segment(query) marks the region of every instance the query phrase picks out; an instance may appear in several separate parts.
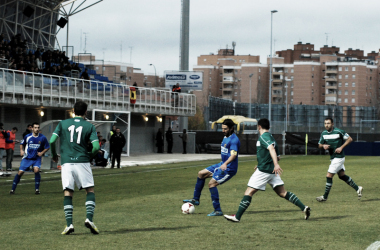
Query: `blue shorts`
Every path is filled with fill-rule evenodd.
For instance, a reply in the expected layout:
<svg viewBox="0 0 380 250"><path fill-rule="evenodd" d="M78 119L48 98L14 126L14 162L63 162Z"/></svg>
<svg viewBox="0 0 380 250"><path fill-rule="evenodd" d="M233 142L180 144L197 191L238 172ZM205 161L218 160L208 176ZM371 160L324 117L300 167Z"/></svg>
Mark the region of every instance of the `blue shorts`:
<svg viewBox="0 0 380 250"><path fill-rule="evenodd" d="M218 163L208 167L205 169L207 170L213 174L213 177L212 177L215 181L221 185L222 184L226 182L230 179L235 175L237 171L235 170L231 170L227 167L228 168L224 171L221 170L220 167L222 164L222 162Z"/></svg>
<svg viewBox="0 0 380 250"><path fill-rule="evenodd" d="M19 171L23 171L28 170L29 167L31 166L40 168L41 166L41 157L37 157L39 158L33 160L27 159L22 159L20 166Z"/></svg>

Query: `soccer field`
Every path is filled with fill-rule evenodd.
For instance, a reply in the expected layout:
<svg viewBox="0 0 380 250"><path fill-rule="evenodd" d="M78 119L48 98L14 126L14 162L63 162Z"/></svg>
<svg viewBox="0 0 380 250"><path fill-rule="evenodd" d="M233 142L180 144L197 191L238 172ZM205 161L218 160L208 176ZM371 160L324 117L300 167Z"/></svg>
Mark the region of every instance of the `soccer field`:
<svg viewBox="0 0 380 250"><path fill-rule="evenodd" d="M181 213L182 199L192 198L197 172L216 162L212 161L131 167L119 169L94 169L96 201L94 221L100 231L100 235L93 235L83 226L86 217L85 204L85 191L76 191L73 198L74 208L73 216L75 231L72 235L60 235L66 225L63 209L63 197L59 173L42 173L41 195L34 195L34 175L24 175L14 195L9 195L12 178L0 178L1 195L0 204L1 209L0 222L0 249L236 249L365 249L374 242L380 240L378 212L380 206L378 157L346 157L346 173L359 185L364 187L363 197L359 202L356 191L336 176L327 202L319 203L314 199L324 193L329 156L286 156L279 162L284 171L282 176L286 190L295 193L303 203L312 209L310 219L305 221L302 212L290 202L277 196L267 184L267 192L259 192L253 196L251 205L243 216L240 223L230 223L222 217L206 217L213 209L207 184L203 190L200 206L196 207L194 214L186 215ZM238 174L225 184L218 187L222 209L225 214L234 214L237 210L256 162L256 157L240 158Z"/></svg>

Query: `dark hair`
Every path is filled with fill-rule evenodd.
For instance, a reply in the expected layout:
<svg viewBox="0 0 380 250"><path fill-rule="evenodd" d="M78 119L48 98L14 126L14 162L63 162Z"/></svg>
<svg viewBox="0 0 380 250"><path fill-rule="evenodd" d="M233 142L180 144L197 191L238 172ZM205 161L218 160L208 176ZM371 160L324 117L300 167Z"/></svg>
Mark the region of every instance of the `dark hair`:
<svg viewBox="0 0 380 250"><path fill-rule="evenodd" d="M33 122L35 123L32 123L32 127L34 127L34 125L41 125L37 122Z"/></svg>
<svg viewBox="0 0 380 250"><path fill-rule="evenodd" d="M82 101L79 101L74 104L74 111L75 115L82 116L84 115L87 110L87 105L86 103Z"/></svg>
<svg viewBox="0 0 380 250"><path fill-rule="evenodd" d="M225 119L222 124L222 125L226 125L229 129L234 128L235 123L230 119Z"/></svg>
<svg viewBox="0 0 380 250"><path fill-rule="evenodd" d="M328 120L332 121L330 122L333 123L333 119L330 117L325 118L325 121Z"/></svg>
<svg viewBox="0 0 380 250"><path fill-rule="evenodd" d="M270 126L270 123L268 119L264 118L260 119L258 122L258 126L261 126L263 130L264 129L269 130Z"/></svg>
<svg viewBox="0 0 380 250"><path fill-rule="evenodd" d="M27 127L33 126L32 125L32 124L28 124Z"/></svg>
<svg viewBox="0 0 380 250"><path fill-rule="evenodd" d="M14 130L18 131L18 128L17 127L13 127L12 130Z"/></svg>

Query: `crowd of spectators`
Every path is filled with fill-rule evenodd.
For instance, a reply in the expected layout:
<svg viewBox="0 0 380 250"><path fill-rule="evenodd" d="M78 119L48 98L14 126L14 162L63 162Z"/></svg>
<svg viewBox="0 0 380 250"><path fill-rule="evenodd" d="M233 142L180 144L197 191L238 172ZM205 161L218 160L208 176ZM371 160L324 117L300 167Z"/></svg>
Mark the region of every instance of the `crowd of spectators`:
<svg viewBox="0 0 380 250"><path fill-rule="evenodd" d="M9 42L5 37L3 33L0 36L0 59L6 59L8 64L8 68L13 70L28 71L26 72L41 73L59 76L72 76L72 70L76 70L82 72L77 63L70 64L68 56L66 56L65 51L53 50L46 50L38 48L35 50L28 49L28 40L22 40L20 34L13 36Z"/></svg>

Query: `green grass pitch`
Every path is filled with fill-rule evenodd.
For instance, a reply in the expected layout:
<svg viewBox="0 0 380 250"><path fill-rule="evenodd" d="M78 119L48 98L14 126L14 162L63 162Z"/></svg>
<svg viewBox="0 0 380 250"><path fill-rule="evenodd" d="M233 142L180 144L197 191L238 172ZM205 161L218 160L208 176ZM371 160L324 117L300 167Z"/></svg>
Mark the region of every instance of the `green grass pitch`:
<svg viewBox="0 0 380 250"><path fill-rule="evenodd" d="M76 191L74 195L74 222L75 232L71 235L60 235L66 225L63 210L63 197L59 173L42 173L41 195L34 195L34 175L24 175L14 195L9 195L13 178L0 178L0 249L235 249L365 249L372 243L379 240L379 209L380 205L378 157L346 157L346 173L359 185L364 187L363 197L359 202L355 190L335 176L328 201L320 204L314 199L324 193L329 156L286 156L279 162L284 171L282 176L286 190L295 193L304 204L310 206L312 210L311 217L306 221L298 207L276 195L268 184L266 192L259 192L253 196L251 205L243 216L240 223L230 223L222 217L206 217L213 209L208 188L206 184L201 197L201 203L192 215L181 214L182 199L192 198L197 172L216 162L210 161L134 167L118 169L97 169L93 171L95 178L96 207L94 221L100 231L100 235L92 235L88 229L84 227L85 213L85 191ZM256 157L240 158L238 174L225 184L218 187L222 209L225 214L235 214L256 162Z"/></svg>

